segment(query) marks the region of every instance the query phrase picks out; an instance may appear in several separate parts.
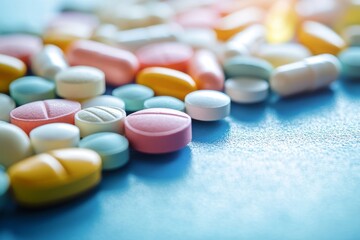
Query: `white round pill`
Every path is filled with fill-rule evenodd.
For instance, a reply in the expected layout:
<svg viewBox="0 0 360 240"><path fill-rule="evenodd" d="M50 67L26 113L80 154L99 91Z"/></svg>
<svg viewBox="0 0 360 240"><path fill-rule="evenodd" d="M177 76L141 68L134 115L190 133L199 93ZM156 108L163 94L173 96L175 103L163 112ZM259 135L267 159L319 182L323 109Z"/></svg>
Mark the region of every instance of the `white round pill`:
<svg viewBox="0 0 360 240"><path fill-rule="evenodd" d="M12 98L5 94L0 93L0 121L4 121L9 122L10 118L10 113L16 106L14 101Z"/></svg>
<svg viewBox="0 0 360 240"><path fill-rule="evenodd" d="M105 91L105 73L98 69L93 67L83 66L77 66L65 69L58 73L55 78L56 84L56 88L57 94L61 97L72 100L79 100L91 98L104 93Z"/></svg>
<svg viewBox="0 0 360 240"><path fill-rule="evenodd" d="M81 103L83 109L91 107L99 106L112 107L118 108L125 109L125 102L122 100L114 96L108 95L100 95L102 96L97 96L93 98L87 100Z"/></svg>
<svg viewBox="0 0 360 240"><path fill-rule="evenodd" d="M192 118L197 120L204 121L213 121L220 120L224 118L229 115L230 111L230 104L231 102L229 96L221 92L213 90L199 90L189 93L185 98L185 106L187 114Z"/></svg>
<svg viewBox="0 0 360 240"><path fill-rule="evenodd" d="M30 132L30 139L33 147L36 153L41 153L46 152L52 150L66 148L77 147L80 139L80 133L79 128L73 125L65 123L53 123L49 124L45 124L34 129Z"/></svg>
<svg viewBox="0 0 360 240"><path fill-rule="evenodd" d="M269 91L269 83L262 79L239 77L241 78L228 79L225 83L225 93L230 96L232 101L238 103L255 103L263 101L268 97Z"/></svg>
<svg viewBox="0 0 360 240"><path fill-rule="evenodd" d="M84 109L76 113L75 118L75 125L79 127L80 131L80 136L84 137L94 133L103 132L113 132L123 134L124 130L124 120L126 116L126 112L123 109L110 107L96 106L97 107L92 107Z"/></svg>

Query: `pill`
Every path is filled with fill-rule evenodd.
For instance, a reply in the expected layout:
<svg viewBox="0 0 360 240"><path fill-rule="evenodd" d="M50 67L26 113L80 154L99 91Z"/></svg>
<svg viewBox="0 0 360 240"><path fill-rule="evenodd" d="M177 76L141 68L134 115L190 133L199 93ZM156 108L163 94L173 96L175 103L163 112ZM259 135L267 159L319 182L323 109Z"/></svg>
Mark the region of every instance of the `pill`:
<svg viewBox="0 0 360 240"><path fill-rule="evenodd" d="M160 108L152 108L143 110L130 114L125 120L125 135L134 149L141 152L154 154L167 153L179 150L184 147L190 142L192 137L191 126L191 118L185 113L176 110Z"/></svg>
<svg viewBox="0 0 360 240"><path fill-rule="evenodd" d="M0 122L0 160L0 164L7 168L11 165L23 159L32 155L33 154L33 150L31 146L30 140L23 130L16 126L5 122Z"/></svg>
<svg viewBox="0 0 360 240"><path fill-rule="evenodd" d="M180 12L176 17L175 19L177 23L186 28L212 28L214 27L221 16L220 16L219 12L212 8L208 8L204 7L202 8L198 8L190 9L187 11Z"/></svg>
<svg viewBox="0 0 360 240"><path fill-rule="evenodd" d="M304 92L313 91L327 86L337 79L339 75L340 69L340 63L336 57L332 55L328 54L319 55L307 58L302 61L281 66L275 69L271 77L270 81L271 89L277 93L282 96L288 96Z"/></svg>
<svg viewBox="0 0 360 240"><path fill-rule="evenodd" d="M96 107L92 107L84 109L76 113L75 118L75 124L80 130L80 136L84 137L94 133L101 132L113 132L123 134L124 130L123 129L124 120L126 116L125 110L119 108L96 106Z"/></svg>
<svg viewBox="0 0 360 240"><path fill-rule="evenodd" d="M343 37L345 41L346 41L349 46L360 46L360 24L358 25L352 25L344 29L343 33Z"/></svg>
<svg viewBox="0 0 360 240"><path fill-rule="evenodd" d="M0 166L0 210L4 205L5 207L6 195L6 194L10 184L9 178L5 171L3 167Z"/></svg>
<svg viewBox="0 0 360 240"><path fill-rule="evenodd" d="M0 93L7 93L9 90L9 86L12 81L25 75L26 71L26 65L20 60L16 58L9 56L0 54Z"/></svg>
<svg viewBox="0 0 360 240"><path fill-rule="evenodd" d="M269 77L273 69L272 65L266 61L262 59L254 57L246 56L238 56L229 59L225 61L224 66L224 70L226 74L229 78L238 77L251 77L263 79L267 80Z"/></svg>
<svg viewBox="0 0 360 240"><path fill-rule="evenodd" d="M232 13L220 19L216 24L214 28L215 31L219 40L226 41L237 33L243 30L247 27L253 24L261 23L264 19L265 13L262 9L255 7L248 7Z"/></svg>
<svg viewBox="0 0 360 240"><path fill-rule="evenodd" d="M43 78L35 76L26 76L13 81L10 85L10 94L12 98L13 98L17 105L22 105L31 102L42 100L51 99L55 99L55 84Z"/></svg>
<svg viewBox="0 0 360 240"><path fill-rule="evenodd" d="M340 14L340 15L336 20L334 28L339 32L345 28L351 25L353 25L360 24L360 4L359 0L349 0L349 1L342 2L344 1L339 1L339 5L344 7L336 9Z"/></svg>
<svg viewBox="0 0 360 240"><path fill-rule="evenodd" d="M45 205L49 205L57 203L73 197L82 193L97 185L101 179L101 158L96 152L88 149L69 148L67 149L62 149L36 155L25 159L12 166L7 170L10 178L12 191L16 201L22 205L30 207L40 207Z"/></svg>
<svg viewBox="0 0 360 240"><path fill-rule="evenodd" d="M177 98L183 100L187 94L193 91L197 90L196 83L189 75L179 71L167 68L157 67L150 67L152 68L147 68L143 70L137 75L136 82L151 88L155 93L155 95L159 95L172 96Z"/></svg>
<svg viewBox="0 0 360 240"><path fill-rule="evenodd" d="M26 104L16 108L10 112L10 117L11 123L19 127L29 134L31 130L39 126L50 123L62 122L65 123L74 124L74 119L75 113L79 111L81 107L80 103L73 101L66 100L60 99L49 99L51 100L38 101Z"/></svg>
<svg viewBox="0 0 360 240"><path fill-rule="evenodd" d="M273 67L276 67L287 64L303 60L303 59L312 56L311 52L304 46L300 44L296 43L285 43L281 44L270 44L264 45L258 48L255 55L260 58L265 60L272 64Z"/></svg>
<svg viewBox="0 0 360 240"><path fill-rule="evenodd" d="M135 74L138 70L139 64L137 59L135 55L128 51L124 50L104 44L92 41L84 40L74 42L70 47L67 52L67 58L71 66L72 65L83 65L95 67L101 70L105 73L107 83L112 85L117 86L129 83L134 79Z"/></svg>
<svg viewBox="0 0 360 240"><path fill-rule="evenodd" d="M184 111L185 109L185 107L184 102L174 97L168 96L158 96L147 99L144 103L144 107L145 109L154 108L167 108L176 110L180 111Z"/></svg>
<svg viewBox="0 0 360 240"><path fill-rule="evenodd" d="M101 133L96 133L88 136L82 139L79 144L79 148L87 148L96 151L100 156L102 160L102 170L110 170L119 168L126 164L129 160L129 143L127 139L123 136L119 134L110 132L103 132Z"/></svg>
<svg viewBox="0 0 360 240"><path fill-rule="evenodd" d="M10 112L16 107L15 103L12 98L5 94L0 93L0 121L10 122Z"/></svg>
<svg viewBox="0 0 360 240"><path fill-rule="evenodd" d="M214 51L218 45L216 35L213 29L201 28L186 28L186 29L177 35L177 41L190 46L194 49L207 49L211 51Z"/></svg>
<svg viewBox="0 0 360 240"><path fill-rule="evenodd" d="M339 59L342 65L342 73L344 77L356 79L360 78L360 47L350 47L342 51L339 55Z"/></svg>
<svg viewBox="0 0 360 240"><path fill-rule="evenodd" d="M56 91L59 96L68 99L77 100L81 100L91 98L104 93L105 91L105 76L103 72L97 68L85 66L78 66L65 69L58 73L55 78L56 86Z"/></svg>
<svg viewBox="0 0 360 240"><path fill-rule="evenodd" d="M186 113L193 119L204 121L215 121L220 120L226 117L230 114L230 105L231 101L229 97L225 94L219 91L209 90L200 90L189 93L185 98L185 105Z"/></svg>
<svg viewBox="0 0 360 240"><path fill-rule="evenodd" d="M315 55L327 53L335 55L339 53L346 45L345 41L335 32L331 29L323 24L311 21L305 21L300 27L298 35L298 41L305 46Z"/></svg>
<svg viewBox="0 0 360 240"><path fill-rule="evenodd" d="M42 42L40 38L34 35L26 34L11 34L5 35L0 36L0 54L11 56L17 58L22 61L28 66L30 66L32 56L41 50L42 46Z"/></svg>
<svg viewBox="0 0 360 240"><path fill-rule="evenodd" d="M188 63L193 54L192 48L184 44L175 42L167 42L165 43L156 43L145 46L137 50L135 54L139 60L141 69L149 67L164 67L173 69L185 72L187 68Z"/></svg>
<svg viewBox="0 0 360 240"><path fill-rule="evenodd" d="M39 76L46 78L50 80L55 80L55 78L56 74L62 70L67 69L68 65L64 57L62 50L58 47L54 45L49 44L49 45L44 46L44 48L32 57L32 61L31 68L33 72L34 73Z"/></svg>
<svg viewBox="0 0 360 240"><path fill-rule="evenodd" d="M100 95L102 96L97 96L93 98L91 98L81 103L82 107L82 109L92 107L98 106L113 107L118 108L125 109L125 102L122 100L116 97L108 95Z"/></svg>
<svg viewBox="0 0 360 240"><path fill-rule="evenodd" d="M112 91L112 95L118 98L119 98L125 102L125 110L128 111L135 111L142 110L144 107L144 101L154 96L154 91L150 88L143 85L137 84L130 84L116 88Z"/></svg>
<svg viewBox="0 0 360 240"><path fill-rule="evenodd" d="M31 143L36 154L58 149L76 147L78 146L80 139L80 133L79 128L71 124L63 123L49 123L51 124L46 124L33 129L29 134Z"/></svg>
<svg viewBox="0 0 360 240"><path fill-rule="evenodd" d="M332 0L319 0L315 1L297 1L295 9L300 22L309 21L315 21L329 26L333 26L336 21L341 17L343 11L344 5L342 1Z"/></svg>
<svg viewBox="0 0 360 240"><path fill-rule="evenodd" d="M262 79L239 77L240 78L227 79L225 83L225 93L230 97L233 102L245 104L256 103L263 101L268 97L269 91L269 83Z"/></svg>

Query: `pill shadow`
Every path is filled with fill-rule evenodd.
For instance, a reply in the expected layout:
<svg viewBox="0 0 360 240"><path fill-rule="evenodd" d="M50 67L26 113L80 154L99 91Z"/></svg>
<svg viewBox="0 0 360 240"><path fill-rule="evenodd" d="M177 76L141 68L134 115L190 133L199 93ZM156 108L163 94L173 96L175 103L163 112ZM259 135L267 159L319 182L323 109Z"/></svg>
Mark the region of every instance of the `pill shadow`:
<svg viewBox="0 0 360 240"><path fill-rule="evenodd" d="M211 144L218 142L224 141L229 135L230 130L230 126L228 122L225 118L224 120L208 122L193 120L192 125L192 140L193 142L197 142Z"/></svg>
<svg viewBox="0 0 360 240"><path fill-rule="evenodd" d="M248 104L242 104L232 103L231 110L231 117L235 120L244 123L249 123L249 124L261 122L265 117L266 108L267 104L266 102L260 102L262 103Z"/></svg>
<svg viewBox="0 0 360 240"><path fill-rule="evenodd" d="M162 183L168 181L175 181L180 180L187 175L189 169L191 164L192 155L190 147L186 146L186 147L182 149L172 153L162 154L145 154L135 151L131 151L131 161L129 164L129 169L130 173L141 179L142 179L156 183Z"/></svg>
<svg viewBox="0 0 360 240"><path fill-rule="evenodd" d="M275 112L278 118L284 120L290 120L295 118L303 114L318 113L322 109L328 108L329 109L333 107L336 99L334 91L330 88L325 88L317 91L297 95L289 97L282 97L275 95L273 95L269 105Z"/></svg>
<svg viewBox="0 0 360 240"><path fill-rule="evenodd" d="M121 191L125 191L129 186L130 161L127 164L118 169L111 170L107 170L102 172L102 178L99 188L100 186L100 191L115 190L118 192Z"/></svg>
<svg viewBox="0 0 360 240"><path fill-rule="evenodd" d="M349 97L359 99L360 97L360 79L347 79L343 78L338 81L338 85L341 90Z"/></svg>

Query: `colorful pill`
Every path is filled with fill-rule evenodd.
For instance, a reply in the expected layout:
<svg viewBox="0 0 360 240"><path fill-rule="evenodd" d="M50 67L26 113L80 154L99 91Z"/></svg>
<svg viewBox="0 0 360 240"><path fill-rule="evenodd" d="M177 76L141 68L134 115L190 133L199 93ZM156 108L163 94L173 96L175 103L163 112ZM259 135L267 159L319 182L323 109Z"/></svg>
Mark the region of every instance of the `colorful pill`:
<svg viewBox="0 0 360 240"><path fill-rule="evenodd" d="M80 133L79 128L71 124L63 123L52 123L50 124L46 124L38 127L34 129L30 132L30 137L31 143L36 154L58 149L67 148L77 147L79 143L80 139Z"/></svg>
<svg viewBox="0 0 360 240"><path fill-rule="evenodd" d="M16 58L9 56L0 54L0 93L7 93L9 90L9 86L11 82L25 75L26 71L26 65L20 60Z"/></svg>
<svg viewBox="0 0 360 240"><path fill-rule="evenodd" d="M214 9L210 8L208 8L202 7L204 8L199 8L191 9L187 11L180 12L176 17L175 21L185 28L213 28L216 24L219 19L220 19L220 15L219 12Z"/></svg>
<svg viewBox="0 0 360 240"><path fill-rule="evenodd" d="M196 84L194 80L188 75L182 72L175 70L167 68L155 67L150 67L152 68L147 68L141 71L137 76L136 83L144 85L154 90L155 94L158 95L172 96L177 98L183 100L187 94L193 91L197 90Z"/></svg>
<svg viewBox="0 0 360 240"><path fill-rule="evenodd" d="M18 105L22 105L31 102L49 99L55 99L55 84L43 78L35 76L27 76L18 79L14 81L10 84L10 94L17 104Z"/></svg>
<svg viewBox="0 0 360 240"><path fill-rule="evenodd" d="M144 103L144 107L145 109L154 108L167 108L176 110L180 111L184 111L185 109L185 107L184 102L174 97L168 96L158 96L147 99Z"/></svg>
<svg viewBox="0 0 360 240"><path fill-rule="evenodd" d="M237 103L246 104L256 103L264 101L268 97L269 93L269 83L262 79L249 78L243 77L238 78L228 79L225 83L225 93L230 97L232 101Z"/></svg>
<svg viewBox="0 0 360 240"><path fill-rule="evenodd" d="M186 114L176 110L160 108L154 108L152 109L147 109L139 111L129 115L125 120L125 135L134 149L141 152L154 154L167 153L179 150L184 147L190 142L192 137L191 126L191 118Z"/></svg>
<svg viewBox="0 0 360 240"><path fill-rule="evenodd" d="M230 105L231 101L229 97L225 94L219 91L209 90L200 90L189 93L185 98L185 103L186 113L193 119L204 121L215 121L220 120L226 117L230 114Z"/></svg>
<svg viewBox="0 0 360 240"><path fill-rule="evenodd" d="M281 66L275 69L271 77L270 81L271 89L277 93L282 96L288 96L296 94L315 90L326 87L337 79L339 75L340 71L340 63L336 57L332 55L328 54L323 54L304 59L303 61Z"/></svg>
<svg viewBox="0 0 360 240"><path fill-rule="evenodd" d="M108 95L100 95L102 96L97 96L93 98L91 98L81 103L83 109L91 107L100 106L111 107L120 108L125 110L125 102L122 100L116 97Z"/></svg>
<svg viewBox="0 0 360 240"><path fill-rule="evenodd" d="M7 191L10 185L9 177L8 176L5 171L3 167L0 166L0 211L2 207L5 206L6 196Z"/></svg>
<svg viewBox="0 0 360 240"><path fill-rule="evenodd" d="M301 26L299 30L298 38L299 42L305 46L315 55L327 53L335 55L339 53L346 45L345 41L341 38L338 34L328 27L320 23L309 21L305 21Z"/></svg>
<svg viewBox="0 0 360 240"><path fill-rule="evenodd" d="M0 121L10 122L10 113L16 106L14 101L12 98L5 94L0 93Z"/></svg>
<svg viewBox="0 0 360 240"><path fill-rule="evenodd" d="M52 99L50 100L38 101L26 104L16 108L10 112L11 123L19 127L29 134L31 130L37 127L50 123L54 123L61 122L65 123L74 124L74 119L75 113L81 110L81 106L78 102L60 99Z"/></svg>
<svg viewBox="0 0 360 240"><path fill-rule="evenodd" d="M40 207L44 205L54 204L73 197L82 193L97 185L101 179L101 157L94 151L87 149L68 148L64 149L56 150L30 157L21 161L9 168L8 172L11 182L12 191L16 200L21 204L30 207Z"/></svg>
<svg viewBox="0 0 360 240"><path fill-rule="evenodd" d="M346 49L339 54L339 59L342 65L342 73L345 77L349 78L358 79L360 78L360 47L351 47Z"/></svg>
<svg viewBox="0 0 360 240"><path fill-rule="evenodd" d="M80 130L80 136L83 137L96 133L101 132L113 132L123 134L124 130L123 129L124 120L126 116L124 109L117 108L97 106L98 107L92 107L84 109L76 113L75 118L75 124Z"/></svg>
<svg viewBox="0 0 360 240"><path fill-rule="evenodd" d="M72 44L67 52L67 58L71 66L72 65L83 65L95 67L101 70L105 73L107 83L117 86L129 83L134 79L135 74L138 70L139 64L137 59L135 55L128 51L124 50L104 44L92 41L87 41L83 40L81 41L77 41Z"/></svg>
<svg viewBox="0 0 360 240"><path fill-rule="evenodd" d="M0 140L1 144L0 145L0 164L7 168L11 165L23 159L32 155L33 154L33 150L31 145L30 140L23 130L18 127L8 123L4 122L0 122Z"/></svg>
<svg viewBox="0 0 360 240"><path fill-rule="evenodd" d="M54 45L45 45L44 48L32 57L32 61L31 68L33 72L34 73L39 76L46 78L50 80L55 80L55 78L56 74L62 70L67 69L68 65L64 57L62 50L58 47Z"/></svg>
<svg viewBox="0 0 360 240"><path fill-rule="evenodd" d="M265 80L269 79L271 73L273 69L272 65L266 61L262 59L254 57L246 56L237 56L239 57L234 57L227 60L224 64L224 70L227 76L231 78L238 77L252 77L256 78L265 79Z"/></svg>
<svg viewBox="0 0 360 240"><path fill-rule="evenodd" d="M117 88L112 91L112 95L124 101L125 103L125 110L128 111L135 111L142 110L144 107L144 101L154 96L154 91L150 88L143 85L137 84L127 84L129 85L122 86Z"/></svg>
<svg viewBox="0 0 360 240"><path fill-rule="evenodd" d="M119 168L125 165L129 160L129 143L127 139L123 136L119 134L110 132L105 132L101 133L96 133L88 136L84 138L80 141L79 148L87 148L96 151L100 156L102 160L102 170L111 170Z"/></svg>
<svg viewBox="0 0 360 240"><path fill-rule="evenodd" d="M207 50L198 50L191 59L189 63L188 74L193 78L196 83L198 89L203 89L216 90L220 91L223 89L224 81L224 75L221 67L217 60L216 56L211 52Z"/></svg>
<svg viewBox="0 0 360 240"><path fill-rule="evenodd" d="M105 91L105 76L103 72L97 68L85 66L78 66L65 69L58 73L55 78L56 86L56 91L59 96L67 99L76 100L81 100L91 98L104 93Z"/></svg>

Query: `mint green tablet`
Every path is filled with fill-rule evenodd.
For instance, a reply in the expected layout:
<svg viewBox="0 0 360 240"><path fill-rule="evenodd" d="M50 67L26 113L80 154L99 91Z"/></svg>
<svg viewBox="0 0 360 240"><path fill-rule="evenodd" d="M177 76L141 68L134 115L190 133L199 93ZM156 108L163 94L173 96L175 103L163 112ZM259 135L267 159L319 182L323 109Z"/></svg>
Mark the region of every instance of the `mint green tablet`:
<svg viewBox="0 0 360 240"><path fill-rule="evenodd" d="M342 72L343 76L348 77L346 78L359 79L360 81L360 47L349 47L341 52L339 55L339 59L342 65Z"/></svg>
<svg viewBox="0 0 360 240"><path fill-rule="evenodd" d="M119 98L125 102L125 110L128 111L132 111L130 112L142 110L144 105L144 101L154 96L154 91L150 88L143 85L137 84L129 84L117 88L113 90L112 95Z"/></svg>
<svg viewBox="0 0 360 240"><path fill-rule="evenodd" d="M184 102L174 97L168 96L157 96L149 99L144 102L144 107L145 109L152 108L167 108L176 110L180 111L184 111L185 107L185 106Z"/></svg>

